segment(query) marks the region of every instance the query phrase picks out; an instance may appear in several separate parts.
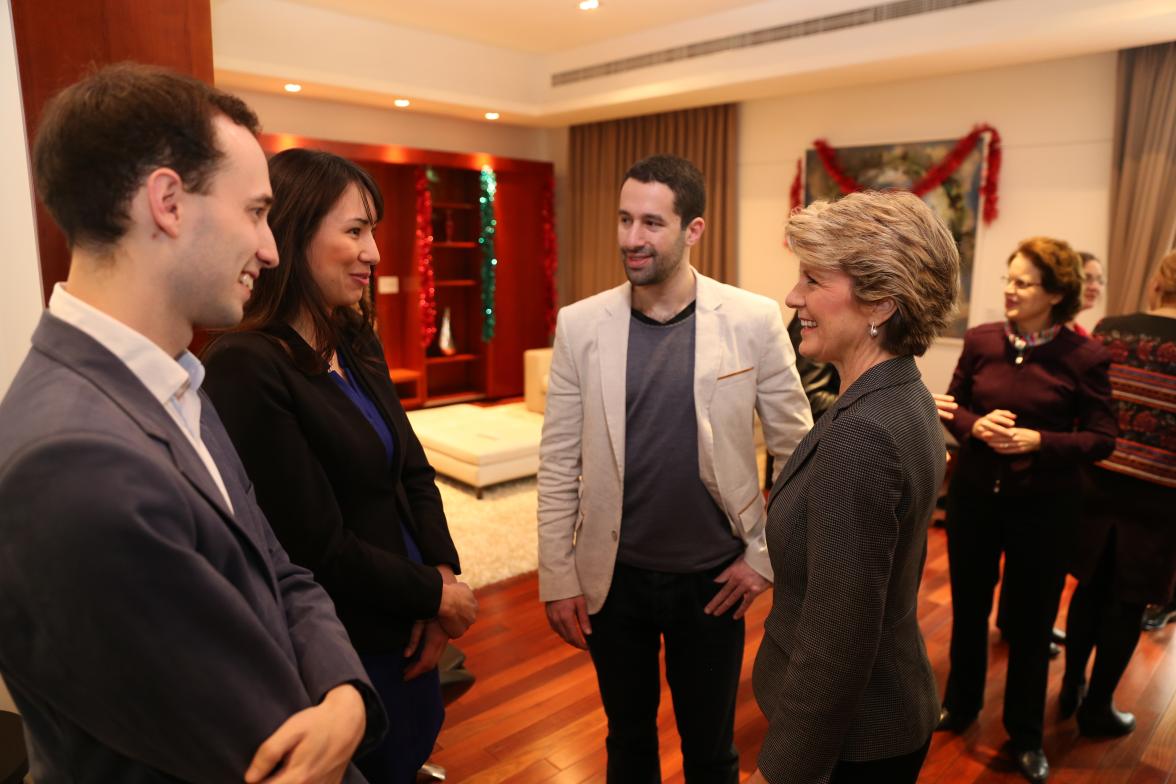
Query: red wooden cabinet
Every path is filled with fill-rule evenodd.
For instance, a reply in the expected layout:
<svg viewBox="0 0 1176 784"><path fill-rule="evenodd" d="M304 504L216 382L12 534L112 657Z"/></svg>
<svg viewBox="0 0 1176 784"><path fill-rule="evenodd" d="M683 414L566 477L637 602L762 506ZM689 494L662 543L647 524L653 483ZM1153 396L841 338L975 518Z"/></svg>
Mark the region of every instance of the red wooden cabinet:
<svg viewBox="0 0 1176 784"><path fill-rule="evenodd" d="M552 164L483 154L459 154L388 145L366 145L319 140L282 134L263 134L262 145L269 155L291 147L323 149L353 160L373 175L385 199L385 215L375 234L381 257L373 292L378 331L395 384L406 407L518 396L523 392L523 351L549 345L545 314L542 213L543 187L552 174ZM434 290L438 324L448 307L454 352L443 355L436 339L422 347L420 313L421 284L415 247L417 166L431 167ZM477 242L481 230L479 170L486 164L496 172L497 184L495 200L496 236L495 334L491 342L482 341L481 250Z"/></svg>

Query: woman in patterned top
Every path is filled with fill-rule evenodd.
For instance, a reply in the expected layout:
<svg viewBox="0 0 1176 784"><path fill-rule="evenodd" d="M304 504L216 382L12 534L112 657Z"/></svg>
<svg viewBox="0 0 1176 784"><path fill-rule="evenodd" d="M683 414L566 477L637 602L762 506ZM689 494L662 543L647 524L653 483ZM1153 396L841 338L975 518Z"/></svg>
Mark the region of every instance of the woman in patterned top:
<svg viewBox="0 0 1176 784"><path fill-rule="evenodd" d="M1100 320L1092 336L1111 353L1110 377L1120 430L1114 453L1091 470L1087 506L1071 570L1080 581L1069 606L1065 677L1059 700L1064 716L1076 712L1080 729L1085 735L1114 736L1127 734L1136 726L1133 715L1115 710L1111 697L1135 650L1146 602L1168 603L1176 586L1176 525L1173 520L1176 479L1176 251L1164 256L1148 286L1149 311ZM1086 673L1092 650L1097 648L1089 688L1086 692Z"/></svg>
<svg viewBox="0 0 1176 784"><path fill-rule="evenodd" d="M1039 237L1023 241L1009 258L1004 292L1006 321L975 326L966 333L963 350L948 391L959 406L946 424L961 445L946 508L953 619L949 674L939 729L961 732L975 720L983 704L988 648L988 620L1003 553L1002 593L1009 599L1005 631L1009 647L1003 718L1020 772L1031 781L1044 781L1050 771L1042 745L1051 630L1065 579L1065 558L1061 545L1080 514L1080 498L1075 491L1083 467L1112 454L1116 427L1110 404L1109 353L1100 345L1064 327L1080 309L1083 272L1080 256L1061 240Z"/></svg>

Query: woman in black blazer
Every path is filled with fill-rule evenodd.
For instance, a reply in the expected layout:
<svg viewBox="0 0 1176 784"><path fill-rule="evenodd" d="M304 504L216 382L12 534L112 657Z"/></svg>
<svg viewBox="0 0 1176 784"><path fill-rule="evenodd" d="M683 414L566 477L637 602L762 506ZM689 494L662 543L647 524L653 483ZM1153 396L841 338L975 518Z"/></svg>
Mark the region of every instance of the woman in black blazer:
<svg viewBox="0 0 1176 784"><path fill-rule="evenodd" d="M921 200L909 193L854 193L835 203L817 202L790 218L786 240L800 263L800 279L787 298L803 325L799 352L809 359L834 364L841 380L840 396L793 453L772 488L766 539L775 575L773 603L752 675L756 699L770 722L752 782L791 784L814 782L915 782L926 755L938 712L937 688L918 625L917 596L925 555L927 526L945 469L944 437L933 400L914 362L949 321L958 295L959 255L951 233Z"/></svg>
<svg viewBox="0 0 1176 784"><path fill-rule="evenodd" d="M279 250L280 265L254 281L241 328L214 341L205 356L207 389L252 479L259 504L292 560L310 569L330 595L390 716L390 733L379 748L356 762L370 782L410 783L430 752L444 717L436 664L449 639L460 636L473 620L477 606L470 588L456 579L460 563L448 530L434 473L394 391L364 295L379 257L372 230L384 211L381 194L369 175L349 161L324 152L294 149L275 155L269 163L275 202L268 219Z"/></svg>

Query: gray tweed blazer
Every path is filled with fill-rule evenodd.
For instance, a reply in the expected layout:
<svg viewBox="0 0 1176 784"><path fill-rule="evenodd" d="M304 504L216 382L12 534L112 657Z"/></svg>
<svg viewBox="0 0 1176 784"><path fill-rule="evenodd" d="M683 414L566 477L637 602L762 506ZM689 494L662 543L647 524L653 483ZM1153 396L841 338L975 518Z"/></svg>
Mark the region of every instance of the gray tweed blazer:
<svg viewBox="0 0 1176 784"><path fill-rule="evenodd" d="M929 740L939 708L935 681L918 625L917 594L925 557L927 525L945 469L943 432L932 400L911 357L899 357L872 367L849 388L796 449L772 488L767 527L768 549L775 573L774 600L754 669L754 694L770 725L758 760L761 773L773 784L827 782L837 760L868 761L910 753Z"/></svg>

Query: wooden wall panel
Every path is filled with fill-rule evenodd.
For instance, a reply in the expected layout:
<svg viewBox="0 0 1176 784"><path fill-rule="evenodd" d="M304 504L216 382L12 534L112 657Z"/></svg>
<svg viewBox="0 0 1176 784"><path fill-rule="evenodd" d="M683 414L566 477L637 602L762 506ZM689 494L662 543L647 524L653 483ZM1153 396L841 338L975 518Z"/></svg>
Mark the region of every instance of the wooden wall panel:
<svg viewBox="0 0 1176 784"><path fill-rule="evenodd" d="M31 144L44 104L54 94L94 67L123 60L163 65L211 83L213 76L210 0L11 0L26 127ZM63 238L45 209L37 202L37 221L42 280L46 299L55 282L66 279L70 257Z"/></svg>

